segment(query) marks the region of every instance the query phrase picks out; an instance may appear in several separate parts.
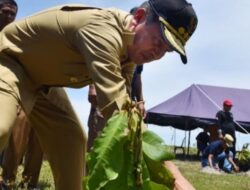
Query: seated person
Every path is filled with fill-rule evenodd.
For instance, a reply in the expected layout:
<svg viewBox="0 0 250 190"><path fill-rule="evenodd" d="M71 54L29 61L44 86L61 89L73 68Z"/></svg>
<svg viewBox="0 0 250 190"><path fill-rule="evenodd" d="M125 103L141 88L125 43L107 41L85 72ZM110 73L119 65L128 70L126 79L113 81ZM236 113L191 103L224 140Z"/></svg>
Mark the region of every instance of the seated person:
<svg viewBox="0 0 250 190"><path fill-rule="evenodd" d="M203 130L203 131L199 133L196 137L197 143L197 156L200 156L200 153L202 153L204 149L208 146L209 142L209 138L210 138L208 134L206 129Z"/></svg>
<svg viewBox="0 0 250 190"><path fill-rule="evenodd" d="M233 146L233 142L234 140L232 136L228 134L225 134L224 138L216 141L214 141L203 150L201 161L202 167L207 167L207 166L215 169L218 170L222 169L224 171L229 173L232 172L233 168L237 173L239 171L239 167L237 166L233 160L233 153L230 151L228 149Z"/></svg>

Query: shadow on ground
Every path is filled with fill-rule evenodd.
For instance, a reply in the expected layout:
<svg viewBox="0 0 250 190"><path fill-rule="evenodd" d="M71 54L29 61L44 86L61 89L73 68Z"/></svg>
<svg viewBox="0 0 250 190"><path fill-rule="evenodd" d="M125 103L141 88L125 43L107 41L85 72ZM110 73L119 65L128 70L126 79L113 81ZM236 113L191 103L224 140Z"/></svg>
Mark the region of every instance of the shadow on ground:
<svg viewBox="0 0 250 190"><path fill-rule="evenodd" d="M194 161L195 162L200 161L201 158L196 155L192 154L186 155L188 154L177 154L179 153L175 154L175 158L176 160L185 161L192 161L190 162Z"/></svg>

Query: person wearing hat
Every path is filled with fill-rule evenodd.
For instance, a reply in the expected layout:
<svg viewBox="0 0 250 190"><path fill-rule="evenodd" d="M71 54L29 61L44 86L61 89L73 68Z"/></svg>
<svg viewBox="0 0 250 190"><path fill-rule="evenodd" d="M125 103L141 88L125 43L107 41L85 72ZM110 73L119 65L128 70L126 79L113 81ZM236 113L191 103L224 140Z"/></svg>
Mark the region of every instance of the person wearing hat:
<svg viewBox="0 0 250 190"><path fill-rule="evenodd" d="M214 169L219 170L221 169L226 172L231 173L233 169L237 172L239 171L239 168L233 160L233 153L228 149L233 146L233 141L234 141L233 137L229 134L225 134L224 138L214 141L207 146L204 150L202 154L201 160L201 164L203 168L205 167L209 167Z"/></svg>
<svg viewBox="0 0 250 190"><path fill-rule="evenodd" d="M233 115L231 111L231 109L233 105L232 101L228 99L225 99L223 102L223 110L218 111L216 114L218 129L219 137L222 138L223 138L225 134L230 134L233 138L234 139L233 143L233 147L230 148L234 155L235 157L236 151L236 130Z"/></svg>
<svg viewBox="0 0 250 190"><path fill-rule="evenodd" d="M54 7L12 23L5 27L0 35L0 150L4 148L16 119L18 105L22 106L30 120L50 164L54 178L56 190L66 190L71 189L78 190L82 189L82 178L84 174L86 136L65 92L61 87L81 88L93 83L96 89L98 105L105 120L122 110L130 103L130 84L136 64L143 64L163 57L166 53L174 51L180 54L183 63L187 63L187 55L184 47L196 28L198 20L192 5L184 0L150 0L144 5L139 7L133 15L115 8L105 9L78 4L71 4Z"/></svg>
<svg viewBox="0 0 250 190"><path fill-rule="evenodd" d="M88 136L87 147L87 151L90 151L93 145L95 139L105 126L105 122L103 117L97 105L96 94L95 86L92 83L89 87L88 96L88 100L91 105L90 107L90 111L88 119ZM142 115L143 115L143 119L146 115L146 113L143 98L142 87L141 74L143 70L143 65L141 64L136 66L135 71L134 71L131 83L131 97L132 101L136 101L137 103L137 107ZM138 7L134 7L128 12L133 15L136 11Z"/></svg>

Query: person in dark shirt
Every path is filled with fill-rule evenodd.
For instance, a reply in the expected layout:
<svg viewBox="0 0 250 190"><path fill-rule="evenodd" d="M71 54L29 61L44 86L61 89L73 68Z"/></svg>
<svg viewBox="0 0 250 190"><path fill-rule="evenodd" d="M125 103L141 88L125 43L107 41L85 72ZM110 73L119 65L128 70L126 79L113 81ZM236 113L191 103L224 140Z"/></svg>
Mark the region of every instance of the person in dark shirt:
<svg viewBox="0 0 250 190"><path fill-rule="evenodd" d="M139 76L140 78L143 70L143 65L138 65L136 68L134 73L133 76L131 84L131 99L135 101L137 100L137 97L140 97L136 95L141 92L142 89L141 84L142 84L140 79L139 81L135 80L138 79ZM136 88L138 86L140 86L140 90L137 91ZM141 97L140 99L142 100L143 98ZM142 96L141 94L140 96Z"/></svg>
<svg viewBox="0 0 250 190"><path fill-rule="evenodd" d="M236 142L235 125L234 121L233 114L230 112L233 105L233 104L231 100L225 100L223 103L223 110L218 111L216 115L217 120L217 124L219 128L218 131L220 139L221 137L222 139L225 134L230 134L233 138L234 139L233 143L233 147L230 148L234 155L235 157L236 151L236 147L235 149Z"/></svg>
<svg viewBox="0 0 250 190"><path fill-rule="evenodd" d="M219 170L221 169L226 172L232 172L233 168L237 173L239 171L239 167L237 166L233 160L233 154L228 148L233 146L233 141L234 141L233 137L229 134L225 134L224 138L214 141L203 150L201 161L202 167L210 167L214 169Z"/></svg>
<svg viewBox="0 0 250 190"><path fill-rule="evenodd" d="M145 104L142 91L142 84L141 75L143 71L143 65L137 65L136 68L135 72L134 72L131 84L131 98L132 100L137 102L137 106L141 113L144 119L146 116L146 112L144 102Z"/></svg>
<svg viewBox="0 0 250 190"><path fill-rule="evenodd" d="M202 153L204 149L208 146L209 142L209 136L206 129L203 129L205 130L201 132L196 136L197 144L197 156L200 156L200 153Z"/></svg>

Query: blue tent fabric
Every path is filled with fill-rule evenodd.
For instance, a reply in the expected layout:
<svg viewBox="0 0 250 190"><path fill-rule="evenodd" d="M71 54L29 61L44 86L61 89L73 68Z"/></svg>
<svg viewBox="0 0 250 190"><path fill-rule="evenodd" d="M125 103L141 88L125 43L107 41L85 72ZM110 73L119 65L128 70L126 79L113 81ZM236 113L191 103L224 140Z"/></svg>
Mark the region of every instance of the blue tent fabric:
<svg viewBox="0 0 250 190"><path fill-rule="evenodd" d="M215 116L218 110L222 109L222 104L225 99L230 99L233 103L232 112L234 116L235 121L242 127L236 125L236 129L241 132L245 132L241 127L250 132L250 90L224 87L213 86L205 85L194 84L189 87L173 97L148 110L147 118L145 119L146 123L158 125L163 126L171 126L179 129L186 130L192 130L198 127L210 126L216 124L216 118Z"/></svg>

